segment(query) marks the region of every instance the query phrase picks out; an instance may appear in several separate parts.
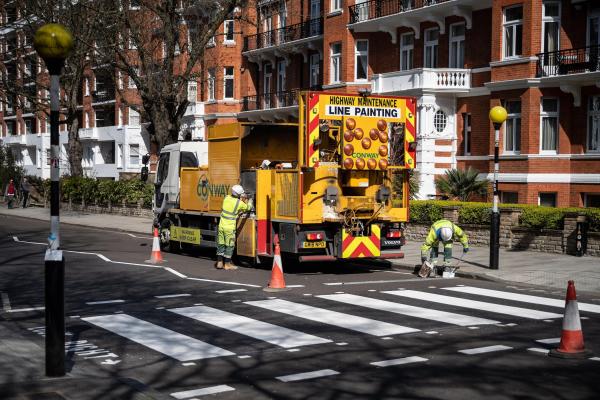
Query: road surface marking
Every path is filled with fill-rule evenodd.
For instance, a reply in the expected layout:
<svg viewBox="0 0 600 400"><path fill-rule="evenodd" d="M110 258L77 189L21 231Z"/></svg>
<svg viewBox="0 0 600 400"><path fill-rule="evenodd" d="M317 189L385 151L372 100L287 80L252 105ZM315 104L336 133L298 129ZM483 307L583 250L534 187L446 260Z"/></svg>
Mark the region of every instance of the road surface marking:
<svg viewBox="0 0 600 400"><path fill-rule="evenodd" d="M330 340L307 334L294 330L271 324L206 306L189 307L169 309L168 311L202 322L222 328L285 348L292 348L309 345L325 343L330 343Z"/></svg>
<svg viewBox="0 0 600 400"><path fill-rule="evenodd" d="M480 318L454 313L436 310L428 308L418 307L382 300L350 294L343 294L339 295L321 295L317 297L326 299L373 309L411 316L412 317L437 321L455 325L464 326L488 324L496 324L498 321Z"/></svg>
<svg viewBox="0 0 600 400"><path fill-rule="evenodd" d="M164 271L165 270L181 278L187 278L187 276L169 267L164 267Z"/></svg>
<svg viewBox="0 0 600 400"><path fill-rule="evenodd" d="M151 323L139 319L126 314L110 315L82 318L82 320L95 325L173 358L182 361L189 361L222 356L236 355L234 353Z"/></svg>
<svg viewBox="0 0 600 400"><path fill-rule="evenodd" d="M560 343L561 339L560 337L556 338L552 338L535 340L536 342L544 344L553 344Z"/></svg>
<svg viewBox="0 0 600 400"><path fill-rule="evenodd" d="M4 313L5 312L10 312L11 308L11 306L8 294L5 292L0 292L2 300Z"/></svg>
<svg viewBox="0 0 600 400"><path fill-rule="evenodd" d="M317 378L326 376L330 376L339 374L339 372L329 369L320 370L308 372L289 375L276 377L276 379L285 382L289 382L298 381Z"/></svg>
<svg viewBox="0 0 600 400"><path fill-rule="evenodd" d="M353 285L371 284L386 283L408 282L413 281L422 281L422 277L418 279L413 279L415 280L410 279L406 280L407 279L401 280L377 280L369 281L347 282L333 282L323 283L323 285L332 286Z"/></svg>
<svg viewBox="0 0 600 400"><path fill-rule="evenodd" d="M561 308L564 309L565 305L565 301L563 300L555 299L544 297L528 295L517 293L479 288L466 286L468 287L446 287L445 290L450 290L464 293L473 294L516 301ZM600 305L578 302L578 308L580 311L584 311L596 313L600 313Z"/></svg>
<svg viewBox="0 0 600 400"><path fill-rule="evenodd" d="M492 345L494 346L489 346L469 349L461 350L459 350L459 353L470 355L486 353L498 351L508 350L512 349L512 347L501 345Z"/></svg>
<svg viewBox="0 0 600 400"><path fill-rule="evenodd" d="M600 357L593 357L589 358L589 360L596 361L600 361Z"/></svg>
<svg viewBox="0 0 600 400"><path fill-rule="evenodd" d="M31 308L13 309L8 310L9 313L16 313L23 312L38 311L45 310L45 307L29 307Z"/></svg>
<svg viewBox="0 0 600 400"><path fill-rule="evenodd" d="M187 399L191 398L195 396L199 396L215 394L223 392L232 391L236 390L234 388L226 385L217 385L219 386L206 387L204 388L191 390L172 393L170 395L176 399L180 400L183 399Z"/></svg>
<svg viewBox="0 0 600 400"><path fill-rule="evenodd" d="M240 359L244 359L251 358L251 356L249 355L241 355L237 357Z"/></svg>
<svg viewBox="0 0 600 400"><path fill-rule="evenodd" d="M231 289L227 290L219 290L215 292L220 294L227 293L244 292L248 290L246 289Z"/></svg>
<svg viewBox="0 0 600 400"><path fill-rule="evenodd" d="M478 326L469 326L468 329L475 330L480 329Z"/></svg>
<svg viewBox="0 0 600 400"><path fill-rule="evenodd" d="M420 330L407 327L343 313L292 302L284 300L277 299L273 300L250 301L244 303L251 305L318 322L336 326L376 336L384 336L415 332Z"/></svg>
<svg viewBox="0 0 600 400"><path fill-rule="evenodd" d="M192 280L206 282L219 283L227 285L232 285L243 286L250 287L259 288L262 286L257 285L234 282L207 279L199 278L193 278L189 277L186 279Z"/></svg>
<svg viewBox="0 0 600 400"><path fill-rule="evenodd" d="M380 339L385 340L390 340L394 338L390 337L383 337Z"/></svg>
<svg viewBox="0 0 600 400"><path fill-rule="evenodd" d="M563 315L529 309L498 304L478 301L461 298L435 294L431 293L411 290L405 290L403 291L386 291L384 293L421 300L440 303L453 306L468 308L492 312L537 320L551 318L562 318Z"/></svg>
<svg viewBox="0 0 600 400"><path fill-rule="evenodd" d="M90 302L86 302L87 305L95 305L108 304L123 303L126 301L124 300L119 299L115 300L98 301Z"/></svg>
<svg viewBox="0 0 600 400"><path fill-rule="evenodd" d="M286 351L291 352L296 352L300 351L300 349L294 348L293 349L289 349Z"/></svg>
<svg viewBox="0 0 600 400"><path fill-rule="evenodd" d="M287 288L302 288L306 286L304 285L299 284L297 285L286 285Z"/></svg>
<svg viewBox="0 0 600 400"><path fill-rule="evenodd" d="M163 295L155 296L153 297L160 299L171 298L184 297L188 297L192 295L190 294L171 294L167 295Z"/></svg>
<svg viewBox="0 0 600 400"><path fill-rule="evenodd" d="M412 357L408 357L388 360L375 362L370 363L370 365L378 366L379 367L383 367L408 364L418 362L423 362L428 361L428 359L416 356L410 356Z"/></svg>
<svg viewBox="0 0 600 400"><path fill-rule="evenodd" d="M528 348L527 350L532 352L536 352L546 354L548 354L550 350L549 349L539 348Z"/></svg>
<svg viewBox="0 0 600 400"><path fill-rule="evenodd" d="M440 333L437 331L428 331L424 333L427 333L425 334L432 335Z"/></svg>
<svg viewBox="0 0 600 400"><path fill-rule="evenodd" d="M181 364L184 366L191 366L198 365L194 362L186 362Z"/></svg>
<svg viewBox="0 0 600 400"><path fill-rule="evenodd" d="M345 342L340 342L338 343L334 343L339 346L345 346L349 344Z"/></svg>

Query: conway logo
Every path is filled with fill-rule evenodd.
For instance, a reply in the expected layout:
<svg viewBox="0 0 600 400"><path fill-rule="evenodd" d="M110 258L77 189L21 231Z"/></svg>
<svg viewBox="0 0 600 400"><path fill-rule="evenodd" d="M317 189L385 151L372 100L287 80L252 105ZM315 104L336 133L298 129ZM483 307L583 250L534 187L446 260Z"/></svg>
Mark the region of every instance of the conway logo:
<svg viewBox="0 0 600 400"><path fill-rule="evenodd" d="M199 179L197 187L197 194L202 200L206 200L209 196L214 197L225 197L229 192L231 185L223 184L211 184L208 179L207 175L202 175Z"/></svg>
<svg viewBox="0 0 600 400"><path fill-rule="evenodd" d="M374 158L372 159L378 158L378 153L353 153L353 158Z"/></svg>

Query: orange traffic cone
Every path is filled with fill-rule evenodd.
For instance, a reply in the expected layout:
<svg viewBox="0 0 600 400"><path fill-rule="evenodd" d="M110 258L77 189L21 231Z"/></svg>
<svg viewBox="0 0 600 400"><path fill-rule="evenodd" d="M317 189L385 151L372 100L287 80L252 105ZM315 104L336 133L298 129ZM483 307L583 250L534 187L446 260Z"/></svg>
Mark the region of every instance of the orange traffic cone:
<svg viewBox="0 0 600 400"><path fill-rule="evenodd" d="M570 280L568 284L561 339L559 347L550 351L549 355L562 358L586 358L590 353L584 347L584 342L577 302L574 281Z"/></svg>
<svg viewBox="0 0 600 400"><path fill-rule="evenodd" d="M161 254L159 237L158 230L157 228L154 228L154 233L152 249L151 258L148 260L145 261L149 263L156 264L163 263L164 261Z"/></svg>
<svg viewBox="0 0 600 400"><path fill-rule="evenodd" d="M281 259L279 241L277 233L274 238L275 249L272 270L271 278L270 282L267 287L262 290L266 291L271 292L287 290L284 278Z"/></svg>

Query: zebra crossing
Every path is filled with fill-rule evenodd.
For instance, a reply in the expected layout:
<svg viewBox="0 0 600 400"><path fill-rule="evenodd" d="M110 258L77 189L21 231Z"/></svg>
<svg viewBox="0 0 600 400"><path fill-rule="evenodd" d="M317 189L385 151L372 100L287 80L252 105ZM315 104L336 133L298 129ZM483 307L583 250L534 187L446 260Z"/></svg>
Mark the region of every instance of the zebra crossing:
<svg viewBox="0 0 600 400"><path fill-rule="evenodd" d="M233 311L202 305L155 310L156 312L191 320L205 328L237 334L284 349L331 344L334 340L326 334L314 334L314 332L331 332L331 328L344 334L359 334L382 338L397 335L413 334L446 325L472 328L482 325L499 325L519 319L532 320L560 319L563 315L531 307L557 307L560 300L505 291L484 289L471 286L458 286L433 289L427 291L411 290L382 291L368 296L340 293L303 298L293 301L274 298L239 302L228 305ZM234 349L226 349L174 330L122 313L85 317L81 320L179 361L189 361L237 355ZM313 333L308 333L282 326L290 322L297 319ZM581 312L600 313L600 305L579 303ZM496 303L497 299L505 299L515 303L520 303L520 307ZM349 312L342 312L331 309L341 304L351 307ZM255 319L247 316L248 307L256 312ZM438 292L459 294L463 297L449 296ZM377 310L376 318L371 318L371 310ZM316 300L319 306L305 304ZM263 320L282 321L281 325ZM425 329L422 324L436 324ZM491 318L481 317L482 312ZM433 308L437 303L442 309ZM384 322L382 315L388 316Z"/></svg>

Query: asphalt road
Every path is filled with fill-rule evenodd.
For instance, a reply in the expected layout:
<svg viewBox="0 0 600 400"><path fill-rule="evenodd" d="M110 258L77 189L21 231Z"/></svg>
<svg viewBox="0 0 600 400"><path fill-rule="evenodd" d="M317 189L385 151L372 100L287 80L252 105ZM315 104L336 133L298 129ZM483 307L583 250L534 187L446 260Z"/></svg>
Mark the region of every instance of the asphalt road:
<svg viewBox="0 0 600 400"><path fill-rule="evenodd" d="M236 271L215 271L210 252L189 255L163 254L168 262L158 267L144 263L150 257L151 237L62 224L62 244L67 262L66 272L67 360L72 384L53 383L53 389L67 398L95 399L136 398L140 393L148 398L185 399L208 397L222 399L479 399L596 399L600 390L600 359L565 360L548 357L546 351L555 346L561 332L564 291L465 279L420 279L405 270L395 270L383 263L284 266L289 291L269 293L262 290L270 278L269 268L242 268ZM0 291L2 295L0 329L30 341L39 350L43 347L43 285L43 257L48 227L46 222L0 216ZM586 347L600 356L600 295L578 296ZM0 393L15 397L30 377L18 375L18 366L12 365L0 372ZM81 378L80 370L99 379L97 386Z"/></svg>

